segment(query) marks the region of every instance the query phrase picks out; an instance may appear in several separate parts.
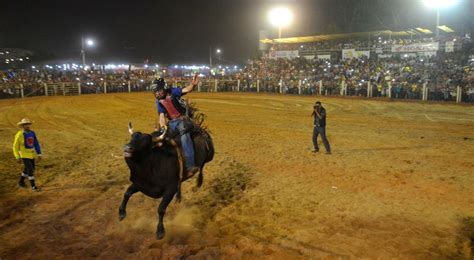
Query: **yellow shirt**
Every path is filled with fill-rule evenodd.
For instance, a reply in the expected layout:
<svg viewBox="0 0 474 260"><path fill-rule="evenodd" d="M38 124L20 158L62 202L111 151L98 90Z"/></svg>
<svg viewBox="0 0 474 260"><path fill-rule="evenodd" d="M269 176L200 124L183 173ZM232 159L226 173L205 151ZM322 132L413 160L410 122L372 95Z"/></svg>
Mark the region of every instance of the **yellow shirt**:
<svg viewBox="0 0 474 260"><path fill-rule="evenodd" d="M15 136L13 144L13 153L16 159L24 158L27 159L34 159L36 156L41 154L41 149L40 151L39 143L34 132L30 131L25 132L24 130L19 130ZM26 136L26 142L24 141Z"/></svg>

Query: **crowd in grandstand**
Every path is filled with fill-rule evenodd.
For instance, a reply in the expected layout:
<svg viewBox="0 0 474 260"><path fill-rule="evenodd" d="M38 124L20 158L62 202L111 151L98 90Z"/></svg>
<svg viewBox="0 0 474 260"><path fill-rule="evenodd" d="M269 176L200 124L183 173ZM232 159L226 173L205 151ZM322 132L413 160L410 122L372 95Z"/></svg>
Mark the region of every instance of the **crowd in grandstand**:
<svg viewBox="0 0 474 260"><path fill-rule="evenodd" d="M122 70L109 70L105 71L100 69L96 70L92 69L84 70L43 69L42 69L33 69L29 70L11 70L0 73L3 82L16 83L29 83L33 82L40 83L50 83L69 82L78 81L97 82L105 80L109 81L126 80L132 80L145 77L153 77L155 73L151 70L138 70L134 71Z"/></svg>
<svg viewBox="0 0 474 260"><path fill-rule="evenodd" d="M30 91L34 91L38 90L38 95L43 95L43 88L44 84L54 85L57 84L81 84L84 93L101 92L100 88L106 84L111 88L119 89L117 91L125 91L128 87L129 81L134 89L144 87L155 78L156 71L152 70L113 70L91 69L86 70L78 69L67 70L58 68L37 69L37 68L25 70L11 70L0 73L1 81L3 85L1 96L13 96L18 88L19 83Z"/></svg>
<svg viewBox="0 0 474 260"><path fill-rule="evenodd" d="M438 53L414 54L393 53L378 56L377 48L384 48L383 52L389 51L391 46L427 43L435 43L435 38L401 39L383 39L379 37L372 40L334 41L326 41L301 44L276 44L272 47L273 51L280 50L300 50L300 58L282 59L269 56L264 56L254 61L246 67L242 77L245 81L245 85L255 85L258 77L260 88L270 91L279 91L291 93L316 94L320 92L327 95L340 94L360 96L366 96L369 85L373 96L412 99L420 99L422 95L423 84L428 88L428 100L454 100L457 94L457 86L461 87L463 100L474 102L474 60L472 56L472 44L469 36L457 36L453 35L436 41L443 44ZM371 55L350 59L343 59L340 52L344 49L360 49L366 50ZM444 52L446 42L456 43L451 52Z"/></svg>
<svg viewBox="0 0 474 260"><path fill-rule="evenodd" d="M367 96L368 86L372 88L372 96L406 99L421 99L423 85L428 86L428 100L453 100L457 94L457 86L461 87L464 101L474 102L474 61L464 52L454 52L429 56L412 56L394 55L390 57L380 58L375 55L350 59L341 59L341 57L333 57L329 59L320 59L316 56L290 59L273 59L265 55L258 59L251 61L243 70L225 74L200 71L201 76L211 80L201 89L208 91L216 87L214 80L219 78L218 91L257 91L257 83L259 91L298 94L309 94ZM103 92L104 83L115 91L146 90L153 79L162 73L174 83L188 80L185 75L192 75L195 71L177 73L163 68L158 70L151 68L133 70L127 69L105 69L99 68L81 69L43 68L24 70L12 70L0 72L2 86L0 95L7 96L18 95L17 87L20 83L41 95L45 84L80 84L85 92ZM376 39L372 41L330 42L314 43L305 48L356 48L362 46L378 47L382 44L399 44L403 40L388 40ZM295 43L291 46L277 44L274 48L296 48ZM418 42L431 42L432 38L418 39ZM404 44L412 43L412 39L404 39Z"/></svg>
<svg viewBox="0 0 474 260"><path fill-rule="evenodd" d="M319 81L322 81L324 93L330 95L341 91L341 87L344 83L348 95L365 96L369 82L373 88L373 96L387 96L390 88L392 97L401 98L420 99L422 86L426 82L429 86L431 100L450 100L455 93L457 86L461 87L467 95L474 91L469 80L472 79L472 67L460 65L455 57L442 59L434 57L426 57L375 59L364 58L341 60L324 60L300 58L292 59L272 59L262 58L247 66L243 74L243 78L252 83L258 78L262 80L262 88L278 88L281 80L285 92L292 93L298 93L301 84L304 91L314 95L319 87Z"/></svg>

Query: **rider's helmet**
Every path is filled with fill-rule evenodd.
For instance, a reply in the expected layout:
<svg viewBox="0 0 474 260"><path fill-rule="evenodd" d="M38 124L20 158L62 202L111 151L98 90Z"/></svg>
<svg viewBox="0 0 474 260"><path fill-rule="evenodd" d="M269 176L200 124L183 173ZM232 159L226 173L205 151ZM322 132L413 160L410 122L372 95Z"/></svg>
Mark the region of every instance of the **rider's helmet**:
<svg viewBox="0 0 474 260"><path fill-rule="evenodd" d="M152 85L151 87L153 92L155 93L161 90L164 90L166 92L170 90L169 86L168 86L163 78L159 78L154 80Z"/></svg>

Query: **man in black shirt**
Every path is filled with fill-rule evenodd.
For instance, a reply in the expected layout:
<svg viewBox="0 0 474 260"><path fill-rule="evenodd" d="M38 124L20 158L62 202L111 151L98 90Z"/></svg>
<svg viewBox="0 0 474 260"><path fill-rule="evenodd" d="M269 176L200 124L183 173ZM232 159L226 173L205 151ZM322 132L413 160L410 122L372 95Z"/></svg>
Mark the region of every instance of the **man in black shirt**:
<svg viewBox="0 0 474 260"><path fill-rule="evenodd" d="M313 109L314 109L312 115L314 118L313 142L314 148L313 153L319 152L319 149L317 139L317 138L320 133L326 150L326 154L330 154L331 152L329 143L326 136L326 129L325 131L326 123L326 111L324 107L322 107L321 102L317 101L314 106Z"/></svg>

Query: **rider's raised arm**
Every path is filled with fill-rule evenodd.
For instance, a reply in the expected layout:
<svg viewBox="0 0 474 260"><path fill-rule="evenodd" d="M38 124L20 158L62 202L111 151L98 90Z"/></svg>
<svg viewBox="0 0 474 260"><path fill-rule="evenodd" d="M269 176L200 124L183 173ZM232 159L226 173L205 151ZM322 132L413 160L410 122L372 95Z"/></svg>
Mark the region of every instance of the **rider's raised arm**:
<svg viewBox="0 0 474 260"><path fill-rule="evenodd" d="M191 83L186 87L182 89L182 94L185 94L193 91L194 87L198 85L199 81L198 75L197 72L194 76L194 77Z"/></svg>

